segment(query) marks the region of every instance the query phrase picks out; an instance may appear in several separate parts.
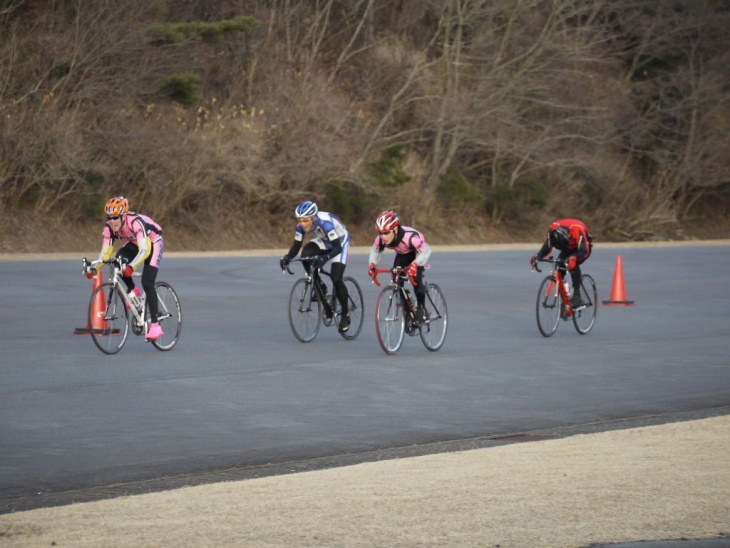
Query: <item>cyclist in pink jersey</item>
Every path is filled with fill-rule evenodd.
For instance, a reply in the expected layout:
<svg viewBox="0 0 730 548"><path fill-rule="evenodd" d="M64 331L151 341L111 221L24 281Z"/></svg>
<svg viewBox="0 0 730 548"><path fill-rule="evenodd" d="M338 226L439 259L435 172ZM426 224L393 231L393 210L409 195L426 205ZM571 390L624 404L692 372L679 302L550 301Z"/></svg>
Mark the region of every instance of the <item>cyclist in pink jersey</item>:
<svg viewBox="0 0 730 548"><path fill-rule="evenodd" d="M414 228L401 225L396 212L392 210L385 210L378 217L375 224L378 234L370 251L368 273L371 278L375 276L376 267L385 248L393 249L396 254L393 267L404 267L414 286L417 302L417 310L416 315L419 322L425 321L426 313L424 305L426 296L425 289L422 279L424 268L431 254L431 248L426 242L423 234Z"/></svg>
<svg viewBox="0 0 730 548"><path fill-rule="evenodd" d="M91 265L85 274L90 278L96 274L96 269L102 267L102 260L108 260L113 255L114 243L118 240L124 243L115 256L123 259L127 264L124 269L122 279L129 291L137 297L141 294L131 277L134 271L143 266L141 284L146 296L146 301L149 308L151 320L148 331L144 337L148 340L155 340L162 336L163 332L158 322L159 304L155 287L156 278L160 267L164 245L161 226L147 216L129 211L128 199L122 197L114 197L107 202L104 209L106 216L106 225L102 231L103 241L102 248L98 257Z"/></svg>

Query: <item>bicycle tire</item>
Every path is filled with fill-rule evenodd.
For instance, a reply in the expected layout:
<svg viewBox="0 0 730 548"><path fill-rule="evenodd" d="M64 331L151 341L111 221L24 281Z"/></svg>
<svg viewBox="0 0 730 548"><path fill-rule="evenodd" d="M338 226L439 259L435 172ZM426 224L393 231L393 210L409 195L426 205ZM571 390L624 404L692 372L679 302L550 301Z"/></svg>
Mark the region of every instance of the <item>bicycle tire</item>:
<svg viewBox="0 0 730 548"><path fill-rule="evenodd" d="M348 311L350 319L350 326L346 332L338 331L345 340L355 340L360 333L362 329L364 318L364 303L361 289L357 281L351 277L345 277L342 282L346 284L348 292ZM335 297L335 316L337 325L339 329L339 319L342 313L341 307L339 301Z"/></svg>
<svg viewBox="0 0 730 548"><path fill-rule="evenodd" d="M390 355L396 354L402 345L405 333L405 312L402 307L401 299L397 288L389 286L382 289L376 301L375 326L378 341L383 351Z"/></svg>
<svg viewBox="0 0 730 548"><path fill-rule="evenodd" d="M536 303L536 316L538 328L541 334L545 337L550 337L556 332L563 308L563 302L560 294L555 276L550 275L544 278L539 288Z"/></svg>
<svg viewBox="0 0 730 548"><path fill-rule="evenodd" d="M100 285L93 291L88 309L88 323L92 340L102 353L110 355L118 353L124 345L128 337L129 327L128 311L125 306L125 302L118 287L108 282ZM103 303L102 310L97 310L96 299Z"/></svg>
<svg viewBox="0 0 730 548"><path fill-rule="evenodd" d="M163 330L163 334L160 338L151 341L154 347L161 351L169 351L176 345L179 339L182 327L182 313L179 299L173 287L168 282L157 282L155 286L157 294L159 306L158 315L158 322Z"/></svg>
<svg viewBox="0 0 730 548"><path fill-rule="evenodd" d="M430 351L438 351L442 346L445 340L448 322L448 310L445 297L440 287L436 284L427 284L427 289L425 305L428 318L419 328L421 340L426 348Z"/></svg>
<svg viewBox="0 0 730 548"><path fill-rule="evenodd" d="M597 289L594 279L589 275L586 274L582 276L580 287L580 295L583 302L586 306L579 309L573 312L572 317L575 329L579 334L584 335L590 332L594 325L597 312Z"/></svg>
<svg viewBox="0 0 730 548"><path fill-rule="evenodd" d="M312 296L312 287L306 278L301 278L294 283L290 293L288 314L290 327L294 335L300 342L307 343L312 341L317 335L320 328L322 317L322 308L319 303L313 301Z"/></svg>

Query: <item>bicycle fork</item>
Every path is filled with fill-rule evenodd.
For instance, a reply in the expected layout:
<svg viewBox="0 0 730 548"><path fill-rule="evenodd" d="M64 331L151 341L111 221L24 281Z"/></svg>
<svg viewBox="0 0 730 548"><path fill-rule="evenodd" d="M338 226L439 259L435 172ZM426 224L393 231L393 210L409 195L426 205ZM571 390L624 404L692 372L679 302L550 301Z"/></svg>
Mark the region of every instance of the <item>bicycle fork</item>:
<svg viewBox="0 0 730 548"><path fill-rule="evenodd" d="M409 290L403 287L400 287L401 301L402 307L403 305L406 321L406 330L409 335L414 335L417 327L419 327L415 314L413 303Z"/></svg>
<svg viewBox="0 0 730 548"><path fill-rule="evenodd" d="M301 305L300 312L309 311L315 299L321 303L324 316L330 318L334 318L335 314L335 300L336 296L334 292L328 300L326 293L323 289L324 282L321 281L318 276L315 278L314 274L309 276L309 283L310 287L309 294L309 299L306 298L306 292Z"/></svg>

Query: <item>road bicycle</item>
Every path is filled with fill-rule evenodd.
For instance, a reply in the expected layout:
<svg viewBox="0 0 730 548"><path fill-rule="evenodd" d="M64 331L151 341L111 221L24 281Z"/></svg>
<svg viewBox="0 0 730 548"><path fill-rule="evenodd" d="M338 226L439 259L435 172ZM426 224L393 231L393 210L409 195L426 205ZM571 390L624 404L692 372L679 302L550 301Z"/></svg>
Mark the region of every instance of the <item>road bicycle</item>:
<svg viewBox="0 0 730 548"><path fill-rule="evenodd" d="M88 310L88 315L91 337L97 347L105 354L117 354L127 341L130 329L137 336L147 333L150 321L150 316L144 292L137 298L138 302L134 304L128 294L126 285L122 282L122 273L127 263L119 257L103 261L103 265L108 265L111 269L109 281L101 284L93 291ZM158 321L164 333L159 339L147 341L160 351L170 351L177 343L181 332L182 322L182 313L179 299L171 284L159 280L155 285L159 304ZM85 272L91 267L91 263L84 257L83 262Z"/></svg>
<svg viewBox="0 0 730 548"><path fill-rule="evenodd" d="M539 332L545 337L550 337L556 332L560 319L567 321L571 319L578 333L583 335L588 333L594 326L598 304L596 283L590 275L583 273L579 289L582 302L582 305L574 310L570 307L571 286L571 276L564 276L565 270L565 264L562 260L550 257L543 259L538 259L538 262L546 262L552 264L552 272L543 279L538 292L536 304L536 315ZM534 269L538 272L542 272L535 262Z"/></svg>
<svg viewBox="0 0 730 548"><path fill-rule="evenodd" d="M378 341L382 349L389 355L396 354L402 345L406 332L412 337L418 332L425 347L430 351L438 351L442 346L446 336L448 321L448 311L445 297L440 287L434 283L429 283L422 277L422 282L426 287L425 309L426 313L423 323L418 321L416 313L416 305L405 283L408 279L405 270L401 266L390 269L376 269L372 280L376 285L380 286L377 276L382 273L389 273L391 277L390 282L381 290L376 303L375 325Z"/></svg>
<svg viewBox="0 0 730 548"><path fill-rule="evenodd" d="M347 340L354 340L359 334L362 328L364 313L363 298L361 288L355 279L351 277L343 277L348 293L348 303L347 310L350 320L348 331L339 331L340 320L342 316L342 308L334 290L331 273L319 266L315 266L314 257L293 258L290 262L308 262L313 265L309 274L305 272L305 276L295 282L290 292L288 313L289 323L294 336L303 343L311 342L317 336L321 325L328 326L335 325L343 338ZM286 264L285 271L291 275L294 274ZM328 283L323 279L323 275L330 280L328 289Z"/></svg>

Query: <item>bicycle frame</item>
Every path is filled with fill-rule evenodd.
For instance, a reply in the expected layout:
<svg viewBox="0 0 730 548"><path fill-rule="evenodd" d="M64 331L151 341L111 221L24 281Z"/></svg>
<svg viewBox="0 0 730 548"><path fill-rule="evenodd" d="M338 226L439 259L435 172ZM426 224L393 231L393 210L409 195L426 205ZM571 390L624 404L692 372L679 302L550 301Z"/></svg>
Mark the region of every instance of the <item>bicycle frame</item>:
<svg viewBox="0 0 730 548"><path fill-rule="evenodd" d="M407 276L403 267L397 267L390 269L375 269L372 282L380 286L377 276L381 273L390 273L390 282L381 290L376 302L375 320L376 334L381 348L388 354L393 355L400 349L405 333L413 337L417 332L428 351L438 351L443 345L447 331L448 317L446 300L439 286L434 283L428 283L423 278L422 283L425 290L423 321L419 322L418 318L422 314L416 314L416 304L412 299L410 291L405 285L407 279L415 286L414 280Z"/></svg>
<svg viewBox="0 0 730 548"><path fill-rule="evenodd" d="M563 262L552 257L547 257L549 258L539 260L539 262L547 262L552 264L552 268L550 274L555 277L555 283L558 287L558 292L565 307L563 313L566 316L570 316L574 313L570 305L570 296L565 288L565 279L560 268L563 266ZM552 295L554 290L551 283L550 285L549 283L546 295ZM540 273L542 272L535 263L534 270Z"/></svg>
<svg viewBox="0 0 730 548"><path fill-rule="evenodd" d="M126 286L122 281L121 276L124 265L120 258L116 257L111 259L103 261L103 264L111 266L111 273L109 277L109 282L113 284L119 292L127 308L132 315L136 322L136 327L146 329L147 327L147 321L145 317L146 299L146 293L143 291L140 297L141 301L140 311L138 311L136 306L132 303L129 297ZM111 301L112 295L107 295L107 308ZM84 260L84 267L90 266L86 258Z"/></svg>
<svg viewBox="0 0 730 548"><path fill-rule="evenodd" d="M382 285L377 278L377 274L382 273L389 273L391 277L388 286L398 293L402 306L407 313L408 321L406 327L407 332L411 334L415 327L419 327L419 323L416 318L415 309L410 295L410 291L405 287L405 282L408 281L415 285L415 282L405 274L405 269L401 267L396 267L391 269L376 269L376 273L373 279L373 283L378 286Z"/></svg>
<svg viewBox="0 0 730 548"><path fill-rule="evenodd" d="M326 286L322 275L332 278L331 271L327 271L318 265L314 267L315 256L291 259L291 262L308 262L314 266L304 277L296 281L292 287L289 298L289 323L295 337L301 342L311 342L317 336L320 324L327 326L335 325L341 337L347 340L354 340L360 333L363 323L363 302L362 291L355 279L344 275L342 281L346 289L347 299L344 305L339 300L337 289L333 280L331 295L327 296ZM294 275L288 264L283 266L282 271ZM347 328L341 328L344 315L349 319Z"/></svg>
<svg viewBox="0 0 730 548"><path fill-rule="evenodd" d="M173 287L166 281L155 281L154 290L158 305L157 321L164 324L164 329L160 336L150 340L146 336L149 330L151 319L145 291L139 296L139 303L133 304L137 299L132 300L129 295L127 286L124 282L122 274L126 264L122 259L117 257L100 262L97 268L101 269L106 265L110 266L111 272L107 281L98 285L93 289L88 311L91 337L97 347L105 354L117 354L127 342L129 331L138 336L145 334L145 342L151 342L152 346L161 351L171 350L177 343L181 332L182 322L182 311L179 299ZM84 258L84 271L89 273L90 263ZM98 324L100 329L92 328Z"/></svg>
<svg viewBox="0 0 730 548"><path fill-rule="evenodd" d="M307 306L311 307L313 300L312 293L316 294L317 299L322 303L324 316L332 319L328 320L323 319L323 323L328 326L330 325L335 313L334 299L336 298L334 288L328 301L326 294L323 294L321 285L318 283L313 283L323 274L331 279L331 273L318 266L314 266L310 272L305 271L305 278L307 282L312 288L312 292L309 293L310 297ZM294 258L289 262L306 262L313 263L314 257ZM294 275L287 264L286 270L290 275Z"/></svg>
<svg viewBox="0 0 730 548"><path fill-rule="evenodd" d="M545 337L551 337L557 329L560 319L567 321L572 319L575 328L579 334L584 335L590 332L594 324L596 315L597 291L595 282L589 274L582 274L581 279L577 287L572 288L573 294L579 298L580 305L575 308L571 307L571 297L566 288L565 262L562 260L549 257L538 261L552 263L552 270L543 280L538 291L536 306L536 315L539 331ZM532 269L542 272L535 262Z"/></svg>

